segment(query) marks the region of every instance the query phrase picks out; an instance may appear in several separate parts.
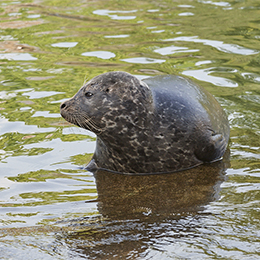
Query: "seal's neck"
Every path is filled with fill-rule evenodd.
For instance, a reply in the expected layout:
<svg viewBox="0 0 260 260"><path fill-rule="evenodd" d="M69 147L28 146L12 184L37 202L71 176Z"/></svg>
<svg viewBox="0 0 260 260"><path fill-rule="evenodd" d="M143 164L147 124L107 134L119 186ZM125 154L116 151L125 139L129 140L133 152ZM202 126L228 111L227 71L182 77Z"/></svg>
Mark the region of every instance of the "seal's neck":
<svg viewBox="0 0 260 260"><path fill-rule="evenodd" d="M97 165L101 168L108 169L116 171L123 172L127 169L131 169L132 166L135 166L135 162L138 161L138 157L142 161L141 157L146 157L146 152L151 148L153 141L151 136L154 133L151 133L151 129L140 128L132 126L133 127L128 126L126 129L122 128L122 132L114 132L114 134L106 135L97 135L96 149L93 158Z"/></svg>

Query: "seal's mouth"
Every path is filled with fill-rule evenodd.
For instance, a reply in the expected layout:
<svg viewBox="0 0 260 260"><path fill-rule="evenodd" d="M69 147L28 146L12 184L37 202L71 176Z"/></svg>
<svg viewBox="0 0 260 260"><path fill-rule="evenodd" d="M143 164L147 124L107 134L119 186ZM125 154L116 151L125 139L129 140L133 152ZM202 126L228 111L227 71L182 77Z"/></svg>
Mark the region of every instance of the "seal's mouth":
<svg viewBox="0 0 260 260"><path fill-rule="evenodd" d="M72 110L70 106L69 105L67 100L60 105L60 113L63 118L68 122L73 124L84 129L91 131L98 135L98 134L102 133L104 129L98 126L92 118L88 116L86 112L73 109Z"/></svg>
<svg viewBox="0 0 260 260"><path fill-rule="evenodd" d="M72 108L74 107L72 106L71 105L71 99L64 101L60 106L60 113L63 118L70 123L71 123L80 127L81 127L79 123L80 121L77 120L77 116L76 115L78 114L76 110Z"/></svg>
<svg viewBox="0 0 260 260"><path fill-rule="evenodd" d="M69 113L67 113L69 112L61 108L60 111L61 116L68 122L70 123L78 126L81 127L77 121L74 116Z"/></svg>

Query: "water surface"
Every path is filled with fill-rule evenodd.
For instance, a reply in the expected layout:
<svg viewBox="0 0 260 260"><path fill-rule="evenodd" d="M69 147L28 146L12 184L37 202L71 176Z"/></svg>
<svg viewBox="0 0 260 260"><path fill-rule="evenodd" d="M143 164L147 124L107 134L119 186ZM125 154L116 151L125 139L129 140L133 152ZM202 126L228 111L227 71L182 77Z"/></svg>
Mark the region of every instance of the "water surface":
<svg viewBox="0 0 260 260"><path fill-rule="evenodd" d="M1 259L36 259L260 259L260 226L259 222L260 180L260 71L260 26L258 1L124 1L78 1L30 0L13 1L3 0L0 4L0 251ZM59 104L76 93L82 84L98 74L121 69L140 78L163 74L175 74L187 76L210 91L219 101L228 115L231 127L230 148L223 161L199 167L182 173L157 176L124 176L101 172L94 174L83 169L95 150L95 134L66 123L59 115Z"/></svg>

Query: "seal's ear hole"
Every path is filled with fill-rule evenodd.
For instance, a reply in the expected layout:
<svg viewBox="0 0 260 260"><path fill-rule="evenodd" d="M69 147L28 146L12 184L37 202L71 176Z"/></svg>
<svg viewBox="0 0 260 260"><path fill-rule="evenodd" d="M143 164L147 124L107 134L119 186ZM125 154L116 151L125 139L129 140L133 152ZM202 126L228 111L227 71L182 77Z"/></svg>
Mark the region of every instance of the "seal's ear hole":
<svg viewBox="0 0 260 260"><path fill-rule="evenodd" d="M107 94L110 90L108 87L106 90Z"/></svg>

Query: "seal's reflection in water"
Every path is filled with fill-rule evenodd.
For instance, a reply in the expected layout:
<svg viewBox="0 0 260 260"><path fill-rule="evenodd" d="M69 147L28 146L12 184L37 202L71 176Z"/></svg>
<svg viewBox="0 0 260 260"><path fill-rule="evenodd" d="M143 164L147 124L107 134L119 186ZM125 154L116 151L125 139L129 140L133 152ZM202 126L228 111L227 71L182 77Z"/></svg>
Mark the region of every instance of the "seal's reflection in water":
<svg viewBox="0 0 260 260"><path fill-rule="evenodd" d="M182 237L197 236L196 228L202 225L200 218L204 215L203 210L205 206L210 202L216 200L219 195L220 185L223 181L225 177L225 162L221 161L215 163L201 166L190 170L176 173L160 175L130 176L115 174L107 172L96 172L95 175L98 194L98 209L103 217L97 221L90 223L88 219L74 222L74 232L66 235L66 243L72 255L83 255L89 259L135 259L141 257L141 259L146 259L145 255L149 252L151 247L160 251L164 251L164 243L173 243L175 239Z"/></svg>

